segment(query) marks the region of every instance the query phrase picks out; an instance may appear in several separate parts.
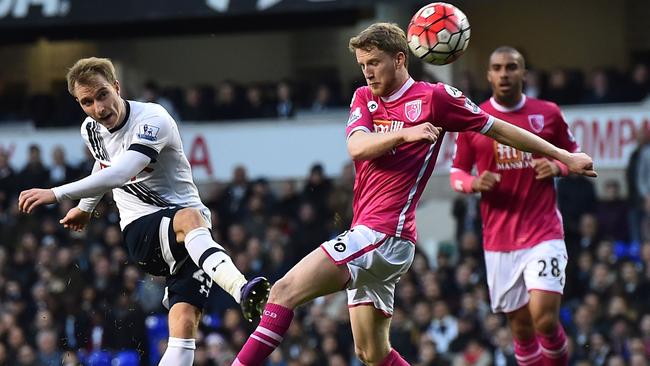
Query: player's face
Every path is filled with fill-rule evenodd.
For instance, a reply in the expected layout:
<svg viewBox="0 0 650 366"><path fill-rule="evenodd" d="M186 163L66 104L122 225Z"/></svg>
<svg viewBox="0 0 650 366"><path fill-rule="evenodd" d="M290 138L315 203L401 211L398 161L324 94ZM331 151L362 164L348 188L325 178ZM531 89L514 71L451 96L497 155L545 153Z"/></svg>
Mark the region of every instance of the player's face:
<svg viewBox="0 0 650 366"><path fill-rule="evenodd" d="M376 48L373 48L369 51L357 48L355 52L357 61L374 96L386 96L398 88L397 72L399 68L404 62L404 55L400 53L394 57L389 54Z"/></svg>
<svg viewBox="0 0 650 366"><path fill-rule="evenodd" d="M516 54L508 52L494 53L490 58L490 60L487 77L491 85L494 95L497 100L518 100L522 92L523 83L525 75L525 70Z"/></svg>
<svg viewBox="0 0 650 366"><path fill-rule="evenodd" d="M98 75L86 84L76 83L74 90L76 99L86 114L107 128L110 129L118 125L124 117L124 105L120 95L120 89L118 80L113 84L109 83L103 76Z"/></svg>

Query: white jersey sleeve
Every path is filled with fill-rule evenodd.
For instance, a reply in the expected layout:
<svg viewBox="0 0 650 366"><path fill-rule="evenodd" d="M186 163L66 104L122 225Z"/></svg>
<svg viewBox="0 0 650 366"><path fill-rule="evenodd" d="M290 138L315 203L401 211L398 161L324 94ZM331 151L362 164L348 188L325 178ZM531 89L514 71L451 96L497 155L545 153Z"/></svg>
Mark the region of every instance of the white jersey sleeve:
<svg viewBox="0 0 650 366"><path fill-rule="evenodd" d="M133 130L130 145L128 149L140 152L148 156L152 161L156 161L159 154L168 143L173 130L173 121L165 115L154 115L144 120L139 122Z"/></svg>
<svg viewBox="0 0 650 366"><path fill-rule="evenodd" d="M100 201L104 194L103 193L96 196L81 199L76 207L85 212L92 212ZM91 174L95 173L100 170L100 165L98 161L95 161Z"/></svg>
<svg viewBox="0 0 650 366"><path fill-rule="evenodd" d="M58 202L64 198L71 199L77 199L96 196L104 193L114 188L120 187L145 168L151 160L148 156L136 151L127 151L116 159L112 166L102 169L96 173L77 181L53 188L52 189Z"/></svg>

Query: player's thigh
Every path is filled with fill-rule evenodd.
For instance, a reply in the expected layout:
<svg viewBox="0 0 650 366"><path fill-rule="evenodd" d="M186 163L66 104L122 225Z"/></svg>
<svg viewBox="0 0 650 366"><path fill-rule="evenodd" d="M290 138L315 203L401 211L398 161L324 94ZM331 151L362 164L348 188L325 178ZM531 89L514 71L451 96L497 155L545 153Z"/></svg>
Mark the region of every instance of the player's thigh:
<svg viewBox="0 0 650 366"><path fill-rule="evenodd" d="M538 290L531 290L530 295L529 308L535 328L538 332L545 334L549 334L554 332L559 322L559 315L562 295L558 293Z"/></svg>
<svg viewBox="0 0 650 366"><path fill-rule="evenodd" d="M386 316L384 313L369 304L349 308L350 318L356 354L363 362L370 364L377 364L383 360L390 352L389 331L391 318Z"/></svg>
<svg viewBox="0 0 650 366"><path fill-rule="evenodd" d="M181 338L186 339L195 338L199 322L201 315L201 311L195 306L184 302L180 302L173 305L170 310L168 316L169 331L170 337Z"/></svg>
<svg viewBox="0 0 650 366"><path fill-rule="evenodd" d="M343 290L349 279L349 272L345 265L337 265L332 262L321 248L316 248L309 254L300 261L291 269L277 282L273 285L269 298L269 302L282 305L290 308L294 308L315 298L321 296Z"/></svg>

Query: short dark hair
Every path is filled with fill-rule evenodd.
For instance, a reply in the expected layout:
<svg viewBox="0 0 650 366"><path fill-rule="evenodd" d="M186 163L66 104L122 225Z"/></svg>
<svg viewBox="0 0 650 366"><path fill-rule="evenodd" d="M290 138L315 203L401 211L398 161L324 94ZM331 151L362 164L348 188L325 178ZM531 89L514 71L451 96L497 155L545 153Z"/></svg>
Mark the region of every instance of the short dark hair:
<svg viewBox="0 0 650 366"><path fill-rule="evenodd" d="M493 51L490 56L490 60L493 55L501 53L507 53L512 54L517 58L519 62L521 67L524 69L526 68L524 56L515 48L510 46L500 46Z"/></svg>

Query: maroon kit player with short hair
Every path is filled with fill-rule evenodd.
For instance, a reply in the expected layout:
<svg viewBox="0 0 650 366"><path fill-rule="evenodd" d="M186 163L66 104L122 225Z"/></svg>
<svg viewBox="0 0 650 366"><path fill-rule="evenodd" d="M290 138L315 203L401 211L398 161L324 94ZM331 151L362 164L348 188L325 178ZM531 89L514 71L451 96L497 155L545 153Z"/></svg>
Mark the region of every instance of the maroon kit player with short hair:
<svg viewBox="0 0 650 366"><path fill-rule="evenodd" d="M415 212L419 199L433 169L440 146L439 141L445 131L473 131L486 134L504 143L563 161L576 174L593 174L591 158L584 154L573 154L558 148L532 134L484 113L458 90L445 84L432 84L413 80L407 71L408 47L404 32L394 24L376 23L351 39L349 45L369 85L357 89L352 100L346 131L348 151L355 164L356 174L354 188L354 217L351 229L324 243L304 258L273 286L261 322L237 356L234 365L259 366L281 342L290 324L296 307L323 295L346 290L356 354L366 365L405 365L409 364L390 346L389 335L390 318L393 308L395 287L401 275L407 271L413 259L416 239Z"/></svg>

